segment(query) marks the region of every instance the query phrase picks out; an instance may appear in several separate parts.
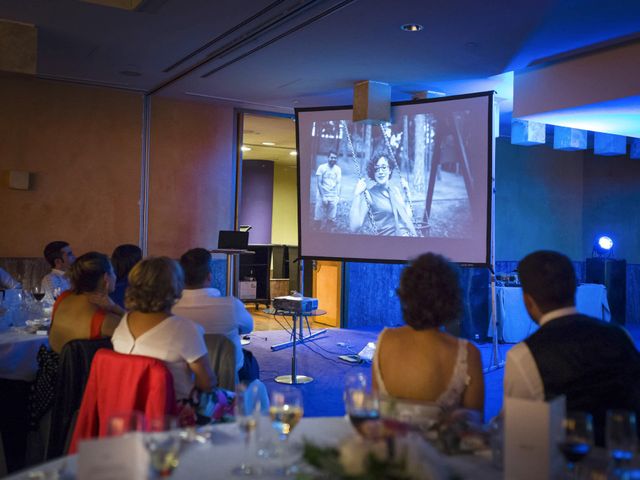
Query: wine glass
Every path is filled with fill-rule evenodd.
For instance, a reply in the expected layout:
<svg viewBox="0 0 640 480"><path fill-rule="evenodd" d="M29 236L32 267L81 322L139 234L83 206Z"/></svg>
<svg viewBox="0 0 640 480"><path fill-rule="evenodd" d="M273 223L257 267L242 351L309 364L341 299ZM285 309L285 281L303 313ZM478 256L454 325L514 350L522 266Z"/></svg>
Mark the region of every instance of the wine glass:
<svg viewBox="0 0 640 480"><path fill-rule="evenodd" d="M346 412L353 426L361 436L367 438L374 434L376 429L371 429L372 422L377 424L380 417L380 409L379 400L377 394L368 390L366 384L350 384L348 382L344 392L345 408Z"/></svg>
<svg viewBox="0 0 640 480"><path fill-rule="evenodd" d="M36 301L40 302L44 299L45 295L45 292L42 286L37 285L32 288L31 292L33 297Z"/></svg>
<svg viewBox="0 0 640 480"><path fill-rule="evenodd" d="M590 414L582 412L569 412L563 420L562 424L564 432L564 440L559 442L558 446L566 461L566 478L571 479L578 478L576 471L576 464L588 455L593 445L593 420Z"/></svg>
<svg viewBox="0 0 640 480"><path fill-rule="evenodd" d="M608 410L606 416L606 446L615 471L620 469L629 464L633 457L637 444L636 417L634 412L622 410Z"/></svg>
<svg viewBox="0 0 640 480"><path fill-rule="evenodd" d="M141 432L145 430L145 422L144 415L138 411L132 411L128 412L116 413L109 417L107 425L107 436L121 436L133 432Z"/></svg>
<svg viewBox="0 0 640 480"><path fill-rule="evenodd" d="M269 413L272 421L273 428L278 432L280 439L285 442L288 440L290 434L303 416L303 404L301 392L291 387L278 389L271 392Z"/></svg>
<svg viewBox="0 0 640 480"><path fill-rule="evenodd" d="M170 416L161 416L152 418L148 422L147 429L148 433L144 437L144 444L149 454L150 468L152 474L154 478L160 478L169 477L177 466L179 462L179 455L181 444L181 437L180 433L177 429L177 418Z"/></svg>
<svg viewBox="0 0 640 480"><path fill-rule="evenodd" d="M236 385L235 408L235 415L237 424L244 436L245 445L243 462L239 466L233 469L232 474L240 476L251 476L259 471L250 462L255 456L255 431L259 420L261 408L258 386L254 383L243 383Z"/></svg>

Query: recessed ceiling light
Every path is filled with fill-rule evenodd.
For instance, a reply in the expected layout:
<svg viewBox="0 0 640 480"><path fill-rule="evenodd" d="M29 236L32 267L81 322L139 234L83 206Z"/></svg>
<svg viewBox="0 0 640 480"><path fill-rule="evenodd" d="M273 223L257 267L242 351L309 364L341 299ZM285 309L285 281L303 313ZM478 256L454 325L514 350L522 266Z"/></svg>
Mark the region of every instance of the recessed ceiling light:
<svg viewBox="0 0 640 480"><path fill-rule="evenodd" d="M262 145L269 146L275 146L275 143L273 142L262 142L261 141Z"/></svg>
<svg viewBox="0 0 640 480"><path fill-rule="evenodd" d="M293 156L297 156L297 151L293 150L294 151L290 151L289 155Z"/></svg>
<svg viewBox="0 0 640 480"><path fill-rule="evenodd" d="M241 146L241 151L245 152L253 150L250 147L246 146L242 145L244 146Z"/></svg>
<svg viewBox="0 0 640 480"><path fill-rule="evenodd" d="M423 26L419 24L405 24L400 27L400 28L405 31L410 32L417 32L422 30Z"/></svg>

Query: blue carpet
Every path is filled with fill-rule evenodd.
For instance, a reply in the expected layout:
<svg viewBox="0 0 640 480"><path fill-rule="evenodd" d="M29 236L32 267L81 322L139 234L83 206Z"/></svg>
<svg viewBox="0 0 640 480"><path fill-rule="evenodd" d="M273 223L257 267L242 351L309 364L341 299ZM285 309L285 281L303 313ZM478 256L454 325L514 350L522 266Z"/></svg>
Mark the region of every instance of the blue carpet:
<svg viewBox="0 0 640 480"><path fill-rule="evenodd" d="M295 386L302 392L306 417L344 415L342 395L345 376L350 372L362 372L370 378L371 366L367 364L349 364L338 359L338 355L357 353L370 341L376 341L379 332L347 329L328 329L327 333L307 343L297 346L297 373L313 377L314 381L308 384ZM289 340L289 334L285 330L256 332L253 336L251 344L245 347L253 353L259 362L261 371L260 377L269 391L278 385L273 379L277 376L291 373L292 348L273 352L269 349L271 345ZM485 374L485 418L488 419L497 414L502 406L502 396L503 368ZM491 364L492 344L477 345L481 351L484 367ZM511 345L500 345L498 357L504 359Z"/></svg>

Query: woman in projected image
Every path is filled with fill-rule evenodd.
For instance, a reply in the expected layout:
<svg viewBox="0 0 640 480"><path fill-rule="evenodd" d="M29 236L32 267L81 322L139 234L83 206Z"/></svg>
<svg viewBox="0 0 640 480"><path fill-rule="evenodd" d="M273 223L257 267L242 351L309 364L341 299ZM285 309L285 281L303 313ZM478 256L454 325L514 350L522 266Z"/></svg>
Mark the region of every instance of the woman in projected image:
<svg viewBox="0 0 640 480"><path fill-rule="evenodd" d="M385 155L371 157L367 165L367 176L377 183L369 189L364 178L360 178L355 187L354 196L349 215L349 221L351 232L363 232L366 224L372 224L371 233L375 235L402 236L417 236L411 213L400 190L389 182L397 165L393 159L389 160ZM401 187L406 190L408 187L407 180L400 178ZM368 216L369 222L365 221Z"/></svg>

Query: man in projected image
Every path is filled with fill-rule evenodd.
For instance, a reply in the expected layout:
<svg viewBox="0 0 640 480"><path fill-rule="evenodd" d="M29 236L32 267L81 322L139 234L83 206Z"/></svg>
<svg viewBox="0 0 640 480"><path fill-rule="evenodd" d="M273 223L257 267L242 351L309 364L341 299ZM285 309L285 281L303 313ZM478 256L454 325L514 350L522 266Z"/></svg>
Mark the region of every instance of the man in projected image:
<svg viewBox="0 0 640 480"><path fill-rule="evenodd" d="M395 161L382 155L372 157L367 164L367 176L377 183L372 187L367 189L367 184L364 178L360 178L355 187L353 200L349 215L349 221L351 232L362 232L367 216L374 235L404 236L417 236L411 213L400 190L395 186L390 184L390 180L397 165ZM409 189L406 180L401 177L400 182L403 190Z"/></svg>
<svg viewBox="0 0 640 480"><path fill-rule="evenodd" d="M342 174L341 168L337 164L337 152L331 151L328 156L328 161L320 165L316 172L317 195L315 207L315 213L314 218L320 225L320 229L334 228L337 212L337 207L340 195Z"/></svg>

